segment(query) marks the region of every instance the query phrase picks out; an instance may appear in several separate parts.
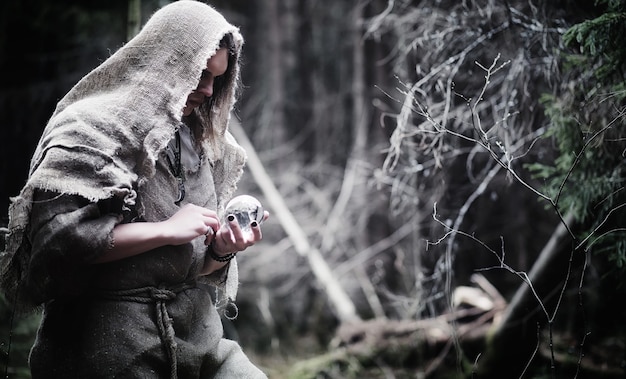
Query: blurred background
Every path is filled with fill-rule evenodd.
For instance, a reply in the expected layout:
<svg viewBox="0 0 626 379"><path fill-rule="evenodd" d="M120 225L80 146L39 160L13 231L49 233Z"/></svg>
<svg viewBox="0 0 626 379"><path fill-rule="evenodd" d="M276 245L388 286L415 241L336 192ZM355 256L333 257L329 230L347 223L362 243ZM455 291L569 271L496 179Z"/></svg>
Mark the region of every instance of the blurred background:
<svg viewBox="0 0 626 379"><path fill-rule="evenodd" d="M588 1L400 0L217 0L209 2L240 28L245 39L242 73L244 88L234 114L233 132L251 157L238 191L258 197L273 216L264 224L264 241L239 256L240 284L237 319L224 321L226 330L272 378L575 378L623 378L626 373L626 355L623 301L625 289L624 136L625 1L608 0ZM166 1L160 0L4 0L0 6L0 226L6 226L9 197L17 195L25 181L32 152L57 101L85 74L119 48ZM27 379L26 358L39 317L15 318L7 303L0 301L0 356L5 377Z"/></svg>

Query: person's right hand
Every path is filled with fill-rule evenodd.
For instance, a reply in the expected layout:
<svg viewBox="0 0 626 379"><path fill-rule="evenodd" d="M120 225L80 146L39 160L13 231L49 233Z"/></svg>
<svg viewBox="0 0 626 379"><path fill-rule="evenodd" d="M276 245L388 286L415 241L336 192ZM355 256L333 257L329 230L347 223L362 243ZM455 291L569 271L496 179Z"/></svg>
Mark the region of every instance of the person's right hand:
<svg viewBox="0 0 626 379"><path fill-rule="evenodd" d="M104 254L95 259L93 263L103 263L117 260L140 254L165 245L180 245L189 242L198 237L205 235L209 244L214 237L213 231L220 229L220 223L216 212L209 209L191 204L187 204L180 208L175 214L165 221L155 222L139 222L120 224L113 229L113 246Z"/></svg>
<svg viewBox="0 0 626 379"><path fill-rule="evenodd" d="M216 212L203 207L191 204L186 204L171 217L167 220L162 222L163 233L168 236L167 239L170 240L170 245L178 245L186 243L202 235L212 236L216 230L220 230L220 223Z"/></svg>

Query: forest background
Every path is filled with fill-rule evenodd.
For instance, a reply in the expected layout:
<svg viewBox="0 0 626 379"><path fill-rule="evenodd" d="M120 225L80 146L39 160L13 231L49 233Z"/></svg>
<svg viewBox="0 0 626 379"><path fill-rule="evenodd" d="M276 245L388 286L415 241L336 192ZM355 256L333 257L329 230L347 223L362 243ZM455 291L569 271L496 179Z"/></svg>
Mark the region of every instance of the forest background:
<svg viewBox="0 0 626 379"><path fill-rule="evenodd" d="M625 267L626 257L624 87L626 8L625 1L436 0L308 0L215 0L210 3L241 29L245 39L242 77L245 86L232 129L251 157L240 191L259 197L273 216L264 226L264 241L240 256L241 282L236 321L224 320L230 338L235 338L273 378L623 378L626 372ZM74 83L124 43L164 1L8 0L0 4L0 179L0 215L6 215L10 196L16 195L26 179L30 157L54 105ZM0 301L0 357L6 378L27 378L26 356L33 338L38 316L16 317L8 304Z"/></svg>

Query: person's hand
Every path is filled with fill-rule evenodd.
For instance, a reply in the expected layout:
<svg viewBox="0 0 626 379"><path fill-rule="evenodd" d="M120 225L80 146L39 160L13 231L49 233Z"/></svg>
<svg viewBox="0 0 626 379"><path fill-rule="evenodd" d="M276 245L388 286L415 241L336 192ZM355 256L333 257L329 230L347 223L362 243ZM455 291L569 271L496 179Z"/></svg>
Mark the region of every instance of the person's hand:
<svg viewBox="0 0 626 379"><path fill-rule="evenodd" d="M167 220L162 223L164 228L170 239L170 245L178 245L186 243L200 236L206 235L210 240L214 230L220 229L220 223L216 212L203 207L191 204L186 204L172 216Z"/></svg>
<svg viewBox="0 0 626 379"><path fill-rule="evenodd" d="M250 226L250 231L242 230L235 217L231 217L227 222L220 227L215 234L212 247L215 254L222 256L232 253L242 251L251 246L262 239L262 233L260 223L253 221ZM264 210L263 222L270 216L268 212ZM206 239L205 244L210 244L209 238Z"/></svg>
<svg viewBox="0 0 626 379"><path fill-rule="evenodd" d="M114 236L114 244L107 252L92 263L104 263L118 260L146 252L162 246L171 245L179 245L187 243L200 236L207 235L208 243L212 241L213 236L211 232L220 228L220 223L216 212L196 205L188 204L181 208L167 220L158 222L139 222L118 224L113 230Z"/></svg>

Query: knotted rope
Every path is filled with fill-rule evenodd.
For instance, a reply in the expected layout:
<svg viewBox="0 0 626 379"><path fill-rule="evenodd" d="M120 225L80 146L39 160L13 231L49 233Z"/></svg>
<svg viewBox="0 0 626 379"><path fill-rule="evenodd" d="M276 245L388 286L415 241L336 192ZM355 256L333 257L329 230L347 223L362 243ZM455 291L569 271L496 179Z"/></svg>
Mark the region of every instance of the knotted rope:
<svg viewBox="0 0 626 379"><path fill-rule="evenodd" d="M195 282L189 282L170 287L163 285L158 287L150 286L125 290L103 291L99 292L100 297L110 300L134 302L147 304L154 303L156 311L156 322L161 340L165 348L170 365L170 379L177 379L177 359L176 355L177 345L175 339L175 333L172 320L167 310L167 303L175 298L181 292L187 289L198 287Z"/></svg>

